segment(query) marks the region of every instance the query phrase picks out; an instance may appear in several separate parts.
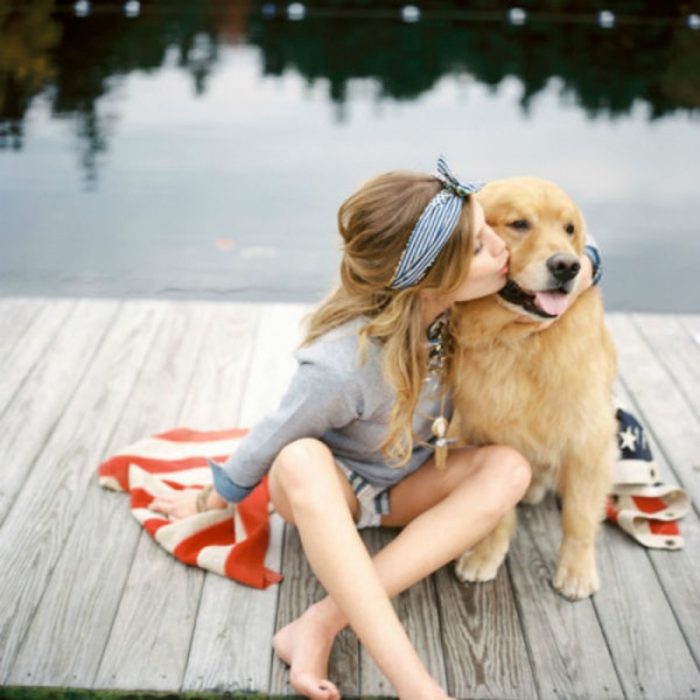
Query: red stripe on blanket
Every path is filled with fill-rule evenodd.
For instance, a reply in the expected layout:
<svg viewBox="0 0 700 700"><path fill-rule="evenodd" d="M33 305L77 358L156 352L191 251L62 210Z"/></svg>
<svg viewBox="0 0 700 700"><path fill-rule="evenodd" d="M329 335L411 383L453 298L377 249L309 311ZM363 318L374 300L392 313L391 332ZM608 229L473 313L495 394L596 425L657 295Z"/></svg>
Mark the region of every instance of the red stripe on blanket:
<svg viewBox="0 0 700 700"><path fill-rule="evenodd" d="M247 498L239 504L239 514L242 520L248 536L232 551L227 559L225 566L226 575L230 576L233 571L243 571L252 573L252 578L242 582L255 587L266 587L283 579L281 575L264 567L264 561L269 542L269 523L268 504L269 500L268 481L267 475Z"/></svg>
<svg viewBox="0 0 700 700"><path fill-rule="evenodd" d="M608 496L606 502L606 514L608 519L613 523L617 523L618 519L618 511L615 507L613 498L610 496Z"/></svg>
<svg viewBox="0 0 700 700"><path fill-rule="evenodd" d="M649 521L649 528L652 533L658 535L665 535L674 536L680 534L680 530L676 521L662 521L653 519Z"/></svg>
<svg viewBox="0 0 700 700"><path fill-rule="evenodd" d="M640 511L646 513L655 513L665 509L667 505L661 498L655 497L632 496L631 499Z"/></svg>
<svg viewBox="0 0 700 700"><path fill-rule="evenodd" d="M249 428L237 428L214 431L201 431L189 429L185 427L179 427L153 436L175 442L201 442L221 440L227 440L244 437L249 432Z"/></svg>
<svg viewBox="0 0 700 700"><path fill-rule="evenodd" d="M215 524L198 532L192 536L181 541L174 550L172 554L185 563L195 566L197 566L197 558L201 550L208 546L231 546L236 544L233 523L233 518Z"/></svg>
<svg viewBox="0 0 700 700"><path fill-rule="evenodd" d="M136 488L131 491L131 509L140 508L147 508L154 499L154 495L143 489L136 489Z"/></svg>
<svg viewBox="0 0 700 700"><path fill-rule="evenodd" d="M154 538L160 528L169 525L172 521L155 513L143 521L143 527L159 544L185 564L197 566L198 555L208 546L222 546L231 548L224 563L224 574L233 580L258 588L264 588L283 579L281 575L266 568L264 563L269 541L269 497L266 479L241 503L236 506L246 533L235 531L235 519L231 517L208 527L204 522L200 527L197 520L192 520L192 528L184 528L190 535L181 540L176 540L177 530L159 540ZM148 490L158 488L158 482L176 490L187 488L201 489L212 478L203 472L201 482L185 486L174 481L176 472L200 468L207 465L207 457L219 462L227 460L231 440L242 437L250 431L240 428L216 431L198 431L185 428L176 428L153 437L173 442L192 443L187 458L171 460L158 459L141 455L140 450L151 451L153 438L147 438L123 450L124 454L107 459L98 468L99 477L106 477L104 486L115 489L115 482L125 491L129 491L129 472L131 468L143 470L157 482L151 487L146 480L143 487L134 488L131 492L131 508L138 511L139 521L143 516L142 509L148 508L154 497ZM197 443L207 443L207 452L212 449L211 442L226 441L221 455L215 456L197 454ZM194 472L182 480L189 483L200 474ZM166 473L173 473L169 479L161 476Z"/></svg>
<svg viewBox="0 0 700 700"><path fill-rule="evenodd" d="M148 519L143 522L143 527L151 537L155 538L156 533L160 528L170 524L170 520L166 518L162 517L156 517L152 519Z"/></svg>

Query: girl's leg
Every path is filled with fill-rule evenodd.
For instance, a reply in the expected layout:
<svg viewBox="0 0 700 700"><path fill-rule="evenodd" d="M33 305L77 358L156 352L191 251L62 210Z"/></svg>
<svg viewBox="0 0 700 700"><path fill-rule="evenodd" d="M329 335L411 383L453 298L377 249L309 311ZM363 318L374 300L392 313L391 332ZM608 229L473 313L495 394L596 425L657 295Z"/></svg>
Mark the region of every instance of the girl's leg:
<svg viewBox="0 0 700 700"><path fill-rule="evenodd" d="M458 556L488 534L502 516L520 500L530 481L530 467L521 455L510 448L494 446L476 449L452 450L448 458L448 468L443 472L436 471L432 460L392 489L390 493L391 514L381 520L385 526L406 526L373 560L377 575L389 598L396 595ZM330 596L310 607L306 613L278 633L281 638L293 636L302 629L315 629L317 634L325 640L323 646L330 653L332 638L349 622L329 590ZM322 660L324 670L327 656Z"/></svg>
<svg viewBox="0 0 700 700"><path fill-rule="evenodd" d="M305 553L314 572L362 643L402 698L437 698L446 696L425 669L397 616L369 555L358 533L353 519L354 497L348 490L328 448L317 440L303 439L289 445L281 451L270 472L270 492L273 503L282 516L293 521L297 526ZM298 691L311 697L330 698L337 696L337 690L324 679L312 678L303 673L305 663L293 647L311 630L306 628L303 634L283 635L275 640L275 648L286 661L291 663L290 681Z"/></svg>

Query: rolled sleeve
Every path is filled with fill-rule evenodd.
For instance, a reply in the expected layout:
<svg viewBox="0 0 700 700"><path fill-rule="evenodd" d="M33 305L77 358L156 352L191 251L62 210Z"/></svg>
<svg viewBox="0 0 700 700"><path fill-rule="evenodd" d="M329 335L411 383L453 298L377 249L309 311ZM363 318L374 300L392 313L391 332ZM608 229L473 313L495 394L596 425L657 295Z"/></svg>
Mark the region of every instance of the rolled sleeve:
<svg viewBox="0 0 700 700"><path fill-rule="evenodd" d="M210 459L207 459L208 463L211 469L214 489L222 498L231 503L237 503L241 501L252 492L255 487L242 487L235 483L218 464Z"/></svg>

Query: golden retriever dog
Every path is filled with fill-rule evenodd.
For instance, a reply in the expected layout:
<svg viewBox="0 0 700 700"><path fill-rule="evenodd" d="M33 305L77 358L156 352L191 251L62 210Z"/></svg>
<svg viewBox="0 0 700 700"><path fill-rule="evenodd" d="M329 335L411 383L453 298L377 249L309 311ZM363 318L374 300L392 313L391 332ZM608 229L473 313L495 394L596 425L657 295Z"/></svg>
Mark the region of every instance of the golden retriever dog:
<svg viewBox="0 0 700 700"><path fill-rule="evenodd" d="M485 211L487 221L506 242L511 253L509 279L504 289L497 295L457 305L455 325L457 378L454 398L455 418L452 429L465 444L480 445L495 443L511 445L525 455L532 465L533 479L523 501L533 504L542 500L550 486L561 495L563 538L553 587L571 600L588 597L599 588L595 557L595 540L605 509L606 496L611 490L616 428L612 403L612 386L616 372L616 354L606 326L600 292L595 286L587 290L566 310L578 280L585 239L585 224L579 209L557 185L537 178L515 178L489 183L477 196ZM512 510L489 535L457 561L456 573L463 582L492 580L505 557L517 521Z"/></svg>

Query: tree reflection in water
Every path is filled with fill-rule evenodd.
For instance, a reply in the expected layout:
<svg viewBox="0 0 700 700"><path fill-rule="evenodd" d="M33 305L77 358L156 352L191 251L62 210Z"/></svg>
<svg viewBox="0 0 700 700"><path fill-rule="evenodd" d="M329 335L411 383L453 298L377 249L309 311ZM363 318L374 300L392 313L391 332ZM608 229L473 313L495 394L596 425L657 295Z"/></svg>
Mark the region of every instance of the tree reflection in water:
<svg viewBox="0 0 700 700"><path fill-rule="evenodd" d="M264 75L277 75L294 68L311 83L321 78L329 81L329 99L336 103L341 119L350 80L369 77L379 84L379 99L412 100L429 91L445 75L466 74L495 89L506 77L516 77L522 85L521 106L526 112L535 96L544 90L552 77L560 78L564 100L578 104L591 118L615 118L629 113L637 102L645 103L650 121L680 111L696 113L700 106L700 33L686 27L687 14L700 11L700 0L635 0L614 3L619 20L608 30L596 24L596 14L607 7L608 2L565 0L534 0L520 4L529 12L524 26L512 26L506 22L508 2L471 2L466 13L459 2L423 2L420 22L401 22L399 9L404 3L385 0L380 8L369 2L310 2L304 21L288 21L280 8L273 18L264 19L260 2L223 3L207 0L144 1L138 18L126 18L121 5L94 3L89 17L76 17L71 3L39 0L32 2L0 1L0 148L22 148L25 117L34 99L41 95L48 101L53 116L73 118L81 147L81 162L88 181L96 178L96 157L108 147L110 118L100 114L96 104L125 76L134 71L154 71L163 66L167 52L176 49L178 65L190 75L196 95L206 94L207 80L220 57L219 46L232 42L245 42L260 48Z"/></svg>

